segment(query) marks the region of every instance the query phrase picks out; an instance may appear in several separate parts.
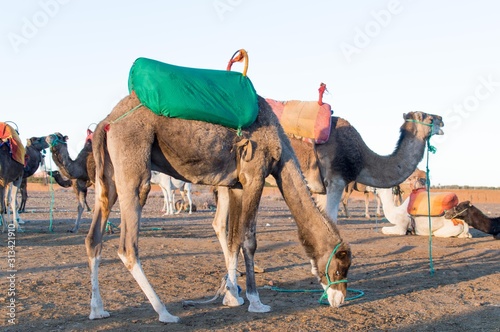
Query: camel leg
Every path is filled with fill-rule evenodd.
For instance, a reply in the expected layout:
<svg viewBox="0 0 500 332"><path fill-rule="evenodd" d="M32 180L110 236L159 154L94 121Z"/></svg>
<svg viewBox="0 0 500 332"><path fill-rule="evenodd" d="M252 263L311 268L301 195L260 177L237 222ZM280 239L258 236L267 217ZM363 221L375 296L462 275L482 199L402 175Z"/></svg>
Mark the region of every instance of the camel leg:
<svg viewBox="0 0 500 332"><path fill-rule="evenodd" d="M465 222L457 225L454 224L452 220L447 219L443 222L443 226L433 232L434 237L442 237L446 238L449 237L468 238L472 237L469 232L469 227Z"/></svg>
<svg viewBox="0 0 500 332"><path fill-rule="evenodd" d="M369 192L365 192L364 194L365 198L365 218L370 219L371 217L369 213Z"/></svg>
<svg viewBox="0 0 500 332"><path fill-rule="evenodd" d="M374 195L377 203L377 207L376 214L379 218L380 217L382 216L381 209L381 200L378 194L375 191Z"/></svg>
<svg viewBox="0 0 500 332"><path fill-rule="evenodd" d="M212 225L219 241L224 255L227 271L226 289L227 289L223 299L223 305L230 306L230 307L243 305L244 299L239 296L237 281L237 267L238 259L237 252L230 252L230 251L227 239L227 225L229 221L229 189L226 187L218 187L218 196L216 213Z"/></svg>
<svg viewBox="0 0 500 332"><path fill-rule="evenodd" d="M9 198L13 216L12 219L16 229L19 232L23 232L23 231L20 226L21 222L22 224L24 223L21 219L18 214L17 205L17 192L20 186L22 181L22 177L20 177L13 182L9 184L9 193L8 198ZM8 216L10 214L10 210L8 209L7 208L7 212Z"/></svg>
<svg viewBox="0 0 500 332"><path fill-rule="evenodd" d="M168 199L168 196L166 190L163 186L164 185L159 184L161 190L163 195L164 201L163 208L162 206L161 212L165 212L164 216L165 215L167 214Z"/></svg>
<svg viewBox="0 0 500 332"><path fill-rule="evenodd" d="M192 214L192 206L193 204L191 190L191 184L186 184L186 195L188 200L189 206L189 214Z"/></svg>
<svg viewBox="0 0 500 332"><path fill-rule="evenodd" d="M20 188L21 198L21 202L18 211L18 213L23 213L25 212L25 208L28 197L27 186L27 178L23 178Z"/></svg>
<svg viewBox="0 0 500 332"><path fill-rule="evenodd" d="M319 208L326 213L332 220L336 225L338 218L338 210L339 204L341 200L342 194L346 184L344 180L340 178L333 178L332 181L327 184L327 194L325 195L318 194L316 202Z"/></svg>
<svg viewBox="0 0 500 332"><path fill-rule="evenodd" d="M89 317L91 320L96 319L105 318L110 316L109 312L105 311L100 293L98 278L98 272L101 259L102 246L103 236L112 206L117 198L115 188L113 185L107 185L107 195L102 193L101 185L98 180L95 184L95 190L96 194L95 199L95 205L93 219L88 233L85 240L86 249L89 260L89 265L91 273L91 284L92 288L91 303L91 311Z"/></svg>

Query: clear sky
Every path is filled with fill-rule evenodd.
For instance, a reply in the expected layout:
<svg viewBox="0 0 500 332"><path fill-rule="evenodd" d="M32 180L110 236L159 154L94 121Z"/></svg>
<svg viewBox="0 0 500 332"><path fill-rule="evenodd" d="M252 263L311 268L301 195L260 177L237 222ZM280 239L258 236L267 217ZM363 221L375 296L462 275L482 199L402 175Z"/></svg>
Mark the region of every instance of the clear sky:
<svg viewBox="0 0 500 332"><path fill-rule="evenodd" d="M295 1L283 0L255 1L245 0L140 1L120 0L36 0L12 1L0 0L0 98L2 102L0 121L12 121L17 124L22 139L58 132L68 135L71 156L75 158L82 147L87 128L93 129L127 93L127 80L130 67L137 57L146 57L181 66L224 70L233 52L244 47L250 58L248 74L260 96L281 100L316 100L320 82L326 83L329 91L324 100L332 105L335 114L351 122L372 150L385 156L395 149L404 112L417 111L443 115L445 136L430 139L437 152L430 155L429 164L432 185L500 186L500 150L499 146L500 106L500 2L493 0L368 0L348 1L326 0ZM425 158L418 167L426 169ZM241 70L237 63L232 70Z"/></svg>

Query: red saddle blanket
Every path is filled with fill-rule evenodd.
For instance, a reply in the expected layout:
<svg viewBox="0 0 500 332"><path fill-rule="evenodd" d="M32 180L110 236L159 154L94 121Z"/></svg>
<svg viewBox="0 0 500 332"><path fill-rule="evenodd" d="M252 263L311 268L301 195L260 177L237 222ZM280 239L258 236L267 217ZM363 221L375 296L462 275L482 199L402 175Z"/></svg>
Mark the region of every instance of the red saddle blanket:
<svg viewBox="0 0 500 332"><path fill-rule="evenodd" d="M10 147L11 155L13 159L23 165L25 165L25 148L22 143L15 129L9 125L3 122L0 122L0 139L3 143L7 143Z"/></svg>
<svg viewBox="0 0 500 332"><path fill-rule="evenodd" d="M458 198L456 194L451 192L430 192L430 216L442 216L446 210L450 209L458 204ZM426 188L421 188L412 191L410 195L410 199L407 211L410 215L415 216L429 216L429 209L428 194Z"/></svg>
<svg viewBox="0 0 500 332"><path fill-rule="evenodd" d="M269 104L278 118L285 132L294 136L301 138L305 138L313 140L317 144L322 144L329 140L331 126L331 106L326 103L319 105L317 101L300 101L294 100L282 102L270 99L265 99Z"/></svg>

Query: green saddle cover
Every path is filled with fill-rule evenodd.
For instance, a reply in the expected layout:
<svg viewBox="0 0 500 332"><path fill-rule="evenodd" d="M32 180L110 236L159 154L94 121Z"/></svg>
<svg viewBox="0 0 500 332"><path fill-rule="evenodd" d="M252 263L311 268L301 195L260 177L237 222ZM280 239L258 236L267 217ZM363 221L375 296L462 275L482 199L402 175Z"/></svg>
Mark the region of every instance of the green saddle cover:
<svg viewBox="0 0 500 332"><path fill-rule="evenodd" d="M255 121L258 113L258 102L256 92L249 78L238 72L192 68L176 66L145 58L138 58L131 67L128 84L129 92L134 91L142 104L152 110L155 114L191 120L198 120L217 124L236 129L246 128Z"/></svg>

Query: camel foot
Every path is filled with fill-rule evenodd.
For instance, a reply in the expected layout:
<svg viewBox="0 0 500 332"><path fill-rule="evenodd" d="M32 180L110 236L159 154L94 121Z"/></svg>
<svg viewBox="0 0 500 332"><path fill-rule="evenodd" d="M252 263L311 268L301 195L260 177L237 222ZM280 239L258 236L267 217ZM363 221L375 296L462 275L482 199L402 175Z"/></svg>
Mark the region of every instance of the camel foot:
<svg viewBox="0 0 500 332"><path fill-rule="evenodd" d="M165 312L161 313L159 316L159 321L165 323L178 323L180 320L180 318L176 316L172 315L165 310Z"/></svg>
<svg viewBox="0 0 500 332"><path fill-rule="evenodd" d="M367 219L371 219L371 216L368 214L366 214L365 217Z"/></svg>
<svg viewBox="0 0 500 332"><path fill-rule="evenodd" d="M92 310L90 316L89 314L89 318L90 320L106 318L110 317L110 313L104 310Z"/></svg>
<svg viewBox="0 0 500 332"><path fill-rule="evenodd" d="M243 305L244 301L244 300L242 297L238 296L233 296L230 291L226 292L222 302L224 306L234 307Z"/></svg>
<svg viewBox="0 0 500 332"><path fill-rule="evenodd" d="M271 307L268 305L266 305L262 304L260 300L256 300L258 301L253 301L249 306L248 310L249 312L260 313L270 312L271 311Z"/></svg>

